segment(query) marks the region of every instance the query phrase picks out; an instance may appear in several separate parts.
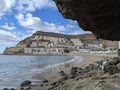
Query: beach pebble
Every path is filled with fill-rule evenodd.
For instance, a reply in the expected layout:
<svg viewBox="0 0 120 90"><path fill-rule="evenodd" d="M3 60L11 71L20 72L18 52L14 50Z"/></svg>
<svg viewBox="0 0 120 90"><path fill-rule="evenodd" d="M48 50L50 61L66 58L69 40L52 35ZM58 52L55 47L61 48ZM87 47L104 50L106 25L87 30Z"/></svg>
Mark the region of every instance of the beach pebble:
<svg viewBox="0 0 120 90"><path fill-rule="evenodd" d="M63 81L68 79L68 76L66 75L65 74L62 78Z"/></svg>
<svg viewBox="0 0 120 90"><path fill-rule="evenodd" d="M60 74L60 76L63 76L67 74L63 71L61 71L57 74Z"/></svg>
<svg viewBox="0 0 120 90"><path fill-rule="evenodd" d="M51 85L53 86L57 84L57 82L52 82Z"/></svg>
<svg viewBox="0 0 120 90"><path fill-rule="evenodd" d="M78 72L79 68L77 67L72 67L70 72L73 77L75 77Z"/></svg>
<svg viewBox="0 0 120 90"><path fill-rule="evenodd" d="M20 90L28 90L32 88L29 86L25 86L27 87L21 87Z"/></svg>
<svg viewBox="0 0 120 90"><path fill-rule="evenodd" d="M8 88L4 88L3 90L8 90Z"/></svg>
<svg viewBox="0 0 120 90"><path fill-rule="evenodd" d="M85 74L84 73L84 69L80 67L78 70L78 74L81 75Z"/></svg>
<svg viewBox="0 0 120 90"><path fill-rule="evenodd" d="M40 84L40 87L43 87L44 84Z"/></svg>
<svg viewBox="0 0 120 90"><path fill-rule="evenodd" d="M92 71L96 69L96 66L93 64L89 64L90 70Z"/></svg>
<svg viewBox="0 0 120 90"><path fill-rule="evenodd" d="M50 82L46 79L43 79L42 82L43 83L47 83Z"/></svg>
<svg viewBox="0 0 120 90"><path fill-rule="evenodd" d="M58 87L61 83L62 85L63 80L59 79L61 80L59 80L55 82L51 83L52 88Z"/></svg>
<svg viewBox="0 0 120 90"><path fill-rule="evenodd" d="M54 90L54 87L50 87L46 90Z"/></svg>
<svg viewBox="0 0 120 90"><path fill-rule="evenodd" d="M32 82L28 80L24 81L23 84L22 82L20 86L27 86L31 84Z"/></svg>
<svg viewBox="0 0 120 90"><path fill-rule="evenodd" d="M13 88L12 88L9 90L17 90Z"/></svg>

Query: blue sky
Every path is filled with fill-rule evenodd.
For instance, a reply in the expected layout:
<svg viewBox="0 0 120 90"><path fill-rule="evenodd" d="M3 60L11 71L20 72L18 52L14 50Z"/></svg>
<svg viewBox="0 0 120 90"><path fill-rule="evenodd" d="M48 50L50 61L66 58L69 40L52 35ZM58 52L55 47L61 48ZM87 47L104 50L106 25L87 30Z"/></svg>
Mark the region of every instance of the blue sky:
<svg viewBox="0 0 120 90"><path fill-rule="evenodd" d="M80 28L79 27L76 21L71 21L73 20L63 18L63 17L58 11L55 4L52 0L0 0L1 3L0 8L0 53L7 47L11 47L15 46L18 42L27 37L31 35L37 31L53 32L57 33L70 34L79 34L90 33L84 31Z"/></svg>

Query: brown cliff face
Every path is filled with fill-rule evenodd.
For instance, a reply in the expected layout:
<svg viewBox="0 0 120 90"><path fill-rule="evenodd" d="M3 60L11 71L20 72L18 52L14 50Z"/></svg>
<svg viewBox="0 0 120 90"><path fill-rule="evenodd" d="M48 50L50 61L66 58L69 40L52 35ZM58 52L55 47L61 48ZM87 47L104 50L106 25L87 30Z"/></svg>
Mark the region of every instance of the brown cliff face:
<svg viewBox="0 0 120 90"><path fill-rule="evenodd" d="M28 37L21 41L15 46L19 48L24 48L29 46L31 39L35 36L32 36Z"/></svg>
<svg viewBox="0 0 120 90"><path fill-rule="evenodd" d="M80 27L84 29L84 30L88 30L92 32L93 32L94 36L95 34L97 38L100 38L110 40L120 40L120 23L120 0L54 0L59 10L65 18L69 18L77 21Z"/></svg>
<svg viewBox="0 0 120 90"><path fill-rule="evenodd" d="M6 48L4 52L2 53L5 54L24 54L24 48L19 48L21 47L17 48L19 47L9 47L11 48Z"/></svg>

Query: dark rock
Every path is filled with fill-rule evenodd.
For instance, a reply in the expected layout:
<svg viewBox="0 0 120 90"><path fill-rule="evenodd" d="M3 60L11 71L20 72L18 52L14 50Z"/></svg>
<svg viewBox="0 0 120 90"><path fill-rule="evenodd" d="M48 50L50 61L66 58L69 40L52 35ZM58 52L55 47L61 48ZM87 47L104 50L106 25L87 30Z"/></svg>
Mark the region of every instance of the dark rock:
<svg viewBox="0 0 120 90"><path fill-rule="evenodd" d="M55 87L51 87L46 90L59 90Z"/></svg>
<svg viewBox="0 0 120 90"><path fill-rule="evenodd" d="M120 71L116 66L112 65L105 65L104 70L104 71L110 73L108 74L112 75L116 73L119 73Z"/></svg>
<svg viewBox="0 0 120 90"><path fill-rule="evenodd" d="M66 75L67 74L63 71L61 71L58 73L62 76Z"/></svg>
<svg viewBox="0 0 120 90"><path fill-rule="evenodd" d="M62 85L64 80L62 79L59 80L51 83L50 86L51 84L53 88L54 86L54 88L60 86L58 85Z"/></svg>
<svg viewBox="0 0 120 90"><path fill-rule="evenodd" d="M116 60L120 60L120 58L118 57L114 57L111 59L115 60L118 59Z"/></svg>
<svg viewBox="0 0 120 90"><path fill-rule="evenodd" d="M95 66L95 71L98 71L100 67L101 66Z"/></svg>
<svg viewBox="0 0 120 90"><path fill-rule="evenodd" d="M31 84L32 82L28 80L24 81L23 84L22 82L20 86L27 86Z"/></svg>
<svg viewBox="0 0 120 90"><path fill-rule="evenodd" d="M51 83L52 87L53 88L54 88L60 85L60 83L56 81L56 82Z"/></svg>
<svg viewBox="0 0 120 90"><path fill-rule="evenodd" d="M84 73L90 72L91 71L90 66L86 66L84 69Z"/></svg>
<svg viewBox="0 0 120 90"><path fill-rule="evenodd" d="M89 67L91 71L95 70L96 66L93 64L89 64Z"/></svg>
<svg viewBox="0 0 120 90"><path fill-rule="evenodd" d="M90 64L90 65L85 67L84 69L76 67L72 67L71 70L71 72L69 76L68 74L68 78L71 78L72 79L80 75L85 75L83 74L87 73L91 71L94 71L99 69L99 66L95 66L94 64Z"/></svg>
<svg viewBox="0 0 120 90"><path fill-rule="evenodd" d="M96 35L97 38L100 38L110 40L120 40L120 29L119 31L120 25L119 26L120 17L119 19L120 13L120 0L89 0L54 0L59 10L65 18L67 18L72 19L77 21L80 27L87 31L88 30L92 32Z"/></svg>
<svg viewBox="0 0 120 90"><path fill-rule="evenodd" d="M50 82L46 79L43 79L42 82L43 83L47 83Z"/></svg>
<svg viewBox="0 0 120 90"><path fill-rule="evenodd" d="M45 84L45 86L48 86L50 84Z"/></svg>
<svg viewBox="0 0 120 90"><path fill-rule="evenodd" d="M23 86L22 88L21 86L20 90L24 90Z"/></svg>
<svg viewBox="0 0 120 90"><path fill-rule="evenodd" d="M111 65L118 65L116 64L120 63L120 58L116 57L114 57L110 62Z"/></svg>
<svg viewBox="0 0 120 90"><path fill-rule="evenodd" d="M78 73L82 75L84 74L84 70L81 68L79 68Z"/></svg>
<svg viewBox="0 0 120 90"><path fill-rule="evenodd" d="M55 88L53 87L49 87L48 90L53 90Z"/></svg>
<svg viewBox="0 0 120 90"><path fill-rule="evenodd" d="M53 86L57 84L57 82L52 82L51 85Z"/></svg>
<svg viewBox="0 0 120 90"><path fill-rule="evenodd" d="M72 76L76 76L77 72L78 74L78 69L80 68L77 67L72 67L70 73Z"/></svg>
<svg viewBox="0 0 120 90"><path fill-rule="evenodd" d="M44 84L40 84L40 85L42 88Z"/></svg>
<svg viewBox="0 0 120 90"><path fill-rule="evenodd" d="M29 86L25 86L27 87L21 87L20 90L28 90L32 88Z"/></svg>
<svg viewBox="0 0 120 90"><path fill-rule="evenodd" d="M62 78L63 81L68 79L68 76L66 75L65 74Z"/></svg>
<svg viewBox="0 0 120 90"><path fill-rule="evenodd" d="M8 88L4 88L3 90L8 90Z"/></svg>
<svg viewBox="0 0 120 90"><path fill-rule="evenodd" d="M17 90L13 88L12 88L9 90Z"/></svg>

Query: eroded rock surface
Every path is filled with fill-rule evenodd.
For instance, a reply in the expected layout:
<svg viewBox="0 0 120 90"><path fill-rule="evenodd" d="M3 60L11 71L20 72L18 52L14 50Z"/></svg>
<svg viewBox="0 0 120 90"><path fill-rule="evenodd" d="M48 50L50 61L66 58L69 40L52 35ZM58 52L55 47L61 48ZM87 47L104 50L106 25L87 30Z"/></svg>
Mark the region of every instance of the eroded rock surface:
<svg viewBox="0 0 120 90"><path fill-rule="evenodd" d="M120 22L120 0L54 0L59 10L65 18L69 18L77 21L80 27L84 29L84 30L88 30L92 32L96 35L97 38L100 38L110 40L120 40Z"/></svg>

